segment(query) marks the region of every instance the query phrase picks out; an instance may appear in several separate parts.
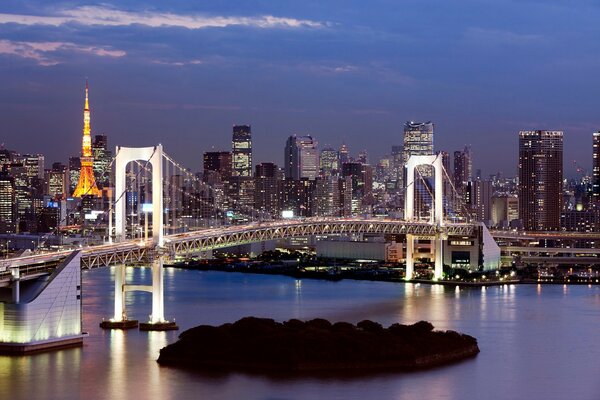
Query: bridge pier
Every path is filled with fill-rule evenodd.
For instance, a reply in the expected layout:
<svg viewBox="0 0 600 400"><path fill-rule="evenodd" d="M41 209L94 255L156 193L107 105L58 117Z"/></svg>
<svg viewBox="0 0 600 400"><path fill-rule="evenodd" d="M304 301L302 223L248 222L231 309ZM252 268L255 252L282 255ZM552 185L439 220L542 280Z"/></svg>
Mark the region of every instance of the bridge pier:
<svg viewBox="0 0 600 400"><path fill-rule="evenodd" d="M438 280L442 279L443 275L443 256L444 238L442 234L437 234L434 239L435 243L435 259L434 280Z"/></svg>
<svg viewBox="0 0 600 400"><path fill-rule="evenodd" d="M414 250L414 236L406 233L406 263L405 280L409 280L413 278L414 272L414 260L413 256Z"/></svg>
<svg viewBox="0 0 600 400"><path fill-rule="evenodd" d="M129 320L126 313L125 300L126 283L125 282L125 265L121 264L116 266L115 265L114 290L114 317L107 321L103 320L100 324L100 327L104 329L126 329L137 328L139 324L137 320Z"/></svg>
<svg viewBox="0 0 600 400"><path fill-rule="evenodd" d="M139 327L140 330L147 331L152 331L156 330L161 331L178 329L178 326L173 322L165 320L164 315L164 301L163 292L164 288L163 273L163 260L161 256L152 261L152 285L147 285L127 284L125 277L125 265L119 265L115 267L115 288L114 317L107 321L105 320L100 323L100 327L106 329L129 329ZM125 293L130 291L144 291L152 294L152 313L148 322L144 323L140 323L136 320L128 320L125 305Z"/></svg>

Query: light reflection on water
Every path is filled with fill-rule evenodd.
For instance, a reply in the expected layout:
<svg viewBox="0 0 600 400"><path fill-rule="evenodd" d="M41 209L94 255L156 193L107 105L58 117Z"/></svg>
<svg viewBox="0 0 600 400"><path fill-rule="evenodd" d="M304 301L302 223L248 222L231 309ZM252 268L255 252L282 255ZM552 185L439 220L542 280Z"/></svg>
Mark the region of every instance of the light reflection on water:
<svg viewBox="0 0 600 400"><path fill-rule="evenodd" d="M477 337L482 351L478 357L452 366L409 374L390 373L363 377L315 378L280 378L239 374L209 376L190 371L161 367L155 362L160 349L177 338L178 332L104 331L98 328L99 320L112 314L113 288L110 269L84 272L84 329L90 332L83 348L64 350L25 357L0 357L0 399L77 398L95 399L142 398L178 399L195 398L218 399L394 398L411 399L522 399L600 399L600 383L597 378L600 365L600 286L575 286L507 285L484 288L463 288L421 284L351 281L334 282L273 276L175 270L167 269L165 276L166 318L175 318L183 330L203 323L216 324L230 322L247 315L255 315L283 320L294 318L308 319L316 317L354 322L369 318L385 325L429 320L439 329L454 329ZM129 317L144 320L151 311L151 294L128 292L126 301ZM148 270L127 268L127 277L137 283L149 280Z"/></svg>

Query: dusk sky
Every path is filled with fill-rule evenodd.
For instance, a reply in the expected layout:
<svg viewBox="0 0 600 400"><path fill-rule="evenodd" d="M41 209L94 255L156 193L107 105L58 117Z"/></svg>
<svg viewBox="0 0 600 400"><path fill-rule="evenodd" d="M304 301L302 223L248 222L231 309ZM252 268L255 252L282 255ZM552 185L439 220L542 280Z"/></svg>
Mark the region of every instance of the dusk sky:
<svg viewBox="0 0 600 400"><path fill-rule="evenodd" d="M167 153L194 170L201 169L202 152L212 149L229 150L232 124L252 124L255 162L274 161L281 166L285 140L292 133L313 135L321 146L347 144L353 156L366 149L373 165L396 144L402 144L402 124L407 120L435 122L435 150L453 151L471 143L474 154L474 166L487 174L500 171L513 176L517 166L517 132L529 129L565 130L565 176L574 176L573 159L589 170L591 163L591 133L600 129L600 5L594 1L577 1L577 8L564 1L429 0L315 1L119 1L114 3L26 1L2 0L0 6L0 140L11 150L45 153L47 165L80 154L85 78L89 79L93 134L106 133L113 145L147 146L162 142Z"/></svg>

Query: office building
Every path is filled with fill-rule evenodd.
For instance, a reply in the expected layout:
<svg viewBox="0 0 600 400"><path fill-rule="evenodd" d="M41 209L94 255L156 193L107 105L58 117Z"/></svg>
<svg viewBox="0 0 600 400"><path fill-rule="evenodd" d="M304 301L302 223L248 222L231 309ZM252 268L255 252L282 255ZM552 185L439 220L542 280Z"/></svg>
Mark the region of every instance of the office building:
<svg viewBox="0 0 600 400"><path fill-rule="evenodd" d="M592 201L595 206L598 207L600 206L600 131L598 131L593 133L592 139L593 149L593 166L592 175Z"/></svg>
<svg viewBox="0 0 600 400"><path fill-rule="evenodd" d="M301 136L291 135L286 142L284 158L285 160L285 166L284 170L286 179L290 179L297 180L305 178L313 180L318 176L319 170L319 157L317 147L317 142L310 136Z"/></svg>
<svg viewBox="0 0 600 400"><path fill-rule="evenodd" d="M252 144L251 125L233 125L232 148L232 176L239 177L245 177L252 178Z"/></svg>
<svg viewBox="0 0 600 400"><path fill-rule="evenodd" d="M519 187L518 191L519 199L519 215L525 230L540 231L560 229L560 217L562 209L563 175L563 131L555 131L535 130L537 131L520 131L519 136Z"/></svg>

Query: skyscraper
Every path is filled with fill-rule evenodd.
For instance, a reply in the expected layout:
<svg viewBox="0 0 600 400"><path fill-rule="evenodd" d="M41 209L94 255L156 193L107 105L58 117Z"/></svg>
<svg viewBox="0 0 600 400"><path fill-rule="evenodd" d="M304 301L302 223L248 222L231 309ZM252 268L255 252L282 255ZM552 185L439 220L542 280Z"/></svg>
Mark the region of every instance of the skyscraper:
<svg viewBox="0 0 600 400"><path fill-rule="evenodd" d="M535 131L520 131L519 136L519 215L526 230L560 230L560 215L562 207L563 161L563 131L551 131L537 130Z"/></svg>
<svg viewBox="0 0 600 400"><path fill-rule="evenodd" d="M593 160L592 183L592 201L597 207L600 206L600 131L598 131L593 133Z"/></svg>
<svg viewBox="0 0 600 400"><path fill-rule="evenodd" d="M261 163L256 165L254 178L255 182L254 201L254 208L270 214L276 217L280 214L279 205L280 174L277 167L274 163L270 163Z"/></svg>
<svg viewBox="0 0 600 400"><path fill-rule="evenodd" d="M93 164L93 168L96 181L99 188L107 187L110 186L110 179L111 173L110 168L110 164L112 160L112 153L108 148L108 139L106 135L95 135L93 145L92 143Z"/></svg>
<svg viewBox="0 0 600 400"><path fill-rule="evenodd" d="M252 177L252 150L251 125L234 125L233 127L232 148L233 176L248 177Z"/></svg>
<svg viewBox="0 0 600 400"><path fill-rule="evenodd" d="M90 111L88 97L88 85L86 81L85 95L84 118L84 123L82 145L81 167L78 182L72 197L80 197L88 195L99 197L101 195L101 191L97 188L93 170L93 159L91 138L90 117Z"/></svg>
<svg viewBox="0 0 600 400"><path fill-rule="evenodd" d="M320 160L320 166L321 172L325 175L330 175L337 172L339 168L338 158L338 154L332 147L327 147L321 151Z"/></svg>
<svg viewBox="0 0 600 400"><path fill-rule="evenodd" d="M453 179L453 184L458 196L458 200L463 204L465 203L465 192L467 183L472 180L472 163L470 146L465 146L463 150L454 152Z"/></svg>
<svg viewBox="0 0 600 400"><path fill-rule="evenodd" d="M15 233L16 231L17 220L16 197L14 179L6 172L0 172L0 234Z"/></svg>
<svg viewBox="0 0 600 400"><path fill-rule="evenodd" d="M203 177L204 182L214 182L216 177L222 182L228 182L232 174L232 156L231 152L217 151L205 152L203 158L203 166L204 170Z"/></svg>
<svg viewBox="0 0 600 400"><path fill-rule="evenodd" d="M317 147L317 142L310 136L299 136L293 135L288 138L286 143L284 156L285 160L285 166L284 170L286 179L298 180L302 178L306 178L313 180L317 177L319 170L319 157Z"/></svg>
<svg viewBox="0 0 600 400"><path fill-rule="evenodd" d="M434 124L429 121L424 123L411 121L407 121L404 126L404 134L403 147L404 155L403 160L405 164L412 155L433 155L433 142ZM422 176L432 176L433 170L431 166L427 166L421 165L417 169Z"/></svg>

